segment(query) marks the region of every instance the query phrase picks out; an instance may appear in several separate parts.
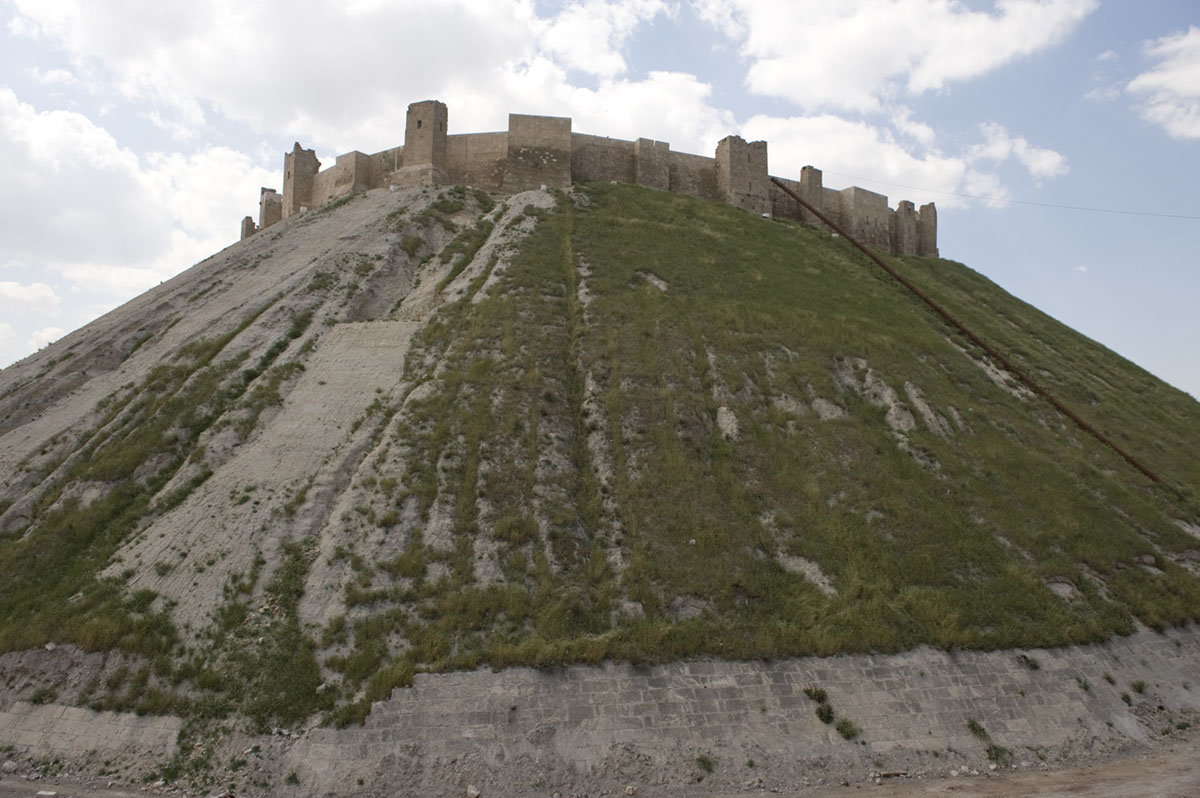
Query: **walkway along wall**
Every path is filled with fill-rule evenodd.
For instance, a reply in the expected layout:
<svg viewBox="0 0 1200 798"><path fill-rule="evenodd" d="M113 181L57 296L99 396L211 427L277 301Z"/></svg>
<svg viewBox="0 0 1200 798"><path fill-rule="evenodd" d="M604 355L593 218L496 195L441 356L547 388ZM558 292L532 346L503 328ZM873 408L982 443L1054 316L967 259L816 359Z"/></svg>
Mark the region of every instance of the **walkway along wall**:
<svg viewBox="0 0 1200 798"><path fill-rule="evenodd" d="M720 201L757 213L822 225L769 180L766 141L748 142L735 135L719 141L714 158L671 151L669 143L643 138L629 141L573 132L571 118L509 114L508 131L448 135L448 107L434 99L409 105L404 144L370 155L355 151L339 156L334 166L322 171L314 152L297 143L285 157L282 199L271 189L263 189L258 225L242 224L243 238L288 217L348 195L374 188L462 184L507 194L541 187L566 188L575 182L608 180L629 183ZM877 250L892 254L938 256L936 209L932 203L917 208L904 200L893 211L886 196L857 187L835 190L823 187L821 170L806 165L799 179L782 181L850 233Z"/></svg>

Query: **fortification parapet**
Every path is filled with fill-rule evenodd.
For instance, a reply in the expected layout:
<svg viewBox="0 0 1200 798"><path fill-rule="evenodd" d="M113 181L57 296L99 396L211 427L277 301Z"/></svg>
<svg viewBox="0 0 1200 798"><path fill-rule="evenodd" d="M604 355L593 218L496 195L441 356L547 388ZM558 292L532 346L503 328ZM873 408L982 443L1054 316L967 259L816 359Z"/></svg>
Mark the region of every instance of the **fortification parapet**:
<svg viewBox="0 0 1200 798"><path fill-rule="evenodd" d="M243 218L241 225L241 233L240 238L244 240L246 238L254 234L257 230L254 220L250 215Z"/></svg>
<svg viewBox="0 0 1200 798"><path fill-rule="evenodd" d="M259 225L243 226L243 237L309 207L314 208L353 192L392 186L426 186L456 183L509 194L543 187L566 188L578 181L619 181L721 201L755 212L793 219L827 229L814 215L776 186L768 175L767 143L730 136L718 142L714 158L671 150L670 143L643 138L629 141L572 132L571 118L510 114L507 131L448 135L448 108L437 100L412 103L407 112L404 145L368 155L355 151L339 156L334 166L323 172L313 150L302 149L298 142L286 156L283 195L265 187L260 194ZM822 172L813 166L804 166L799 181L777 178L804 200L867 245L889 253L937 256L937 215L932 202L915 211L912 202L901 201L895 211L889 209L887 197L855 186L839 191L824 186Z"/></svg>

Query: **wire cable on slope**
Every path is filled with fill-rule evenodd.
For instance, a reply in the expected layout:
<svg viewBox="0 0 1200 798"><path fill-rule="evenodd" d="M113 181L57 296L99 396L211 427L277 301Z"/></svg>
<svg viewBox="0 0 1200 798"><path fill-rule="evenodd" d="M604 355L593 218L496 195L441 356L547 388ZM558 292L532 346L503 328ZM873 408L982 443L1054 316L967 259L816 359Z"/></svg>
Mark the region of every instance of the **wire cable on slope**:
<svg viewBox="0 0 1200 798"><path fill-rule="evenodd" d="M1121 448L1106 436L1064 405L1045 388L993 347L988 344L939 304L906 278L886 263L873 251L851 236L823 213L790 189L778 179L771 177L773 183L838 234L866 255L889 275L928 306L943 319L1000 364L1015 378L1044 399L1081 429L1112 450L1153 482L1173 492L1180 500L1184 498L1183 494Z"/></svg>

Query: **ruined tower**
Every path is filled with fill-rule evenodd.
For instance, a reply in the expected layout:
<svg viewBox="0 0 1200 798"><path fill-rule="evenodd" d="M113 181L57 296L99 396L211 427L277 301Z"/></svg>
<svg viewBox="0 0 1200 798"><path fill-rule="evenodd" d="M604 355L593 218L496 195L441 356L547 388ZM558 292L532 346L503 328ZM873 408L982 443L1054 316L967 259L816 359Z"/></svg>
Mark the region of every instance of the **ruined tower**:
<svg viewBox="0 0 1200 798"><path fill-rule="evenodd" d="M448 109L444 103L434 99L410 104L407 111L405 137L400 185L441 185L449 182L447 163L447 139Z"/></svg>
<svg viewBox="0 0 1200 798"><path fill-rule="evenodd" d="M891 253L899 255L916 255L918 251L918 229L917 216L914 204L910 201L904 200L899 202L896 210L891 216Z"/></svg>
<svg viewBox="0 0 1200 798"><path fill-rule="evenodd" d="M282 218L286 218L300 213L301 208L312 207L313 180L321 167L313 149L303 149L297 141L291 153L285 153Z"/></svg>
<svg viewBox="0 0 1200 798"><path fill-rule="evenodd" d="M772 211L767 168L767 141L758 141L748 143L739 136L729 136L719 142L716 151L716 179L718 194L723 201L756 213L768 213Z"/></svg>
<svg viewBox="0 0 1200 798"><path fill-rule="evenodd" d="M278 222L282 219L283 198L272 188L260 187L260 203L258 228L263 229Z"/></svg>
<svg viewBox="0 0 1200 798"><path fill-rule="evenodd" d="M925 257L938 257L939 253L937 245L937 215L934 203L930 203L920 207L917 220L917 235L918 241L916 254Z"/></svg>

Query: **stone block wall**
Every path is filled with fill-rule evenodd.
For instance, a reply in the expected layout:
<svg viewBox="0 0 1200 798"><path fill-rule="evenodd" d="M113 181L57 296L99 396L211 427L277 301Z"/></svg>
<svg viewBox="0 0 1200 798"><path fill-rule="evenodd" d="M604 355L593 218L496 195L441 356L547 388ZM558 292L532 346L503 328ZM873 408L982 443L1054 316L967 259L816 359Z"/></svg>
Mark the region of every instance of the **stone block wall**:
<svg viewBox="0 0 1200 798"><path fill-rule="evenodd" d="M637 146L634 142L575 133L571 137L571 177L573 181L615 181L629 183L636 183L636 168Z"/></svg>
<svg viewBox="0 0 1200 798"><path fill-rule="evenodd" d="M661 190L670 190L670 147L668 143L639 137L634 144L634 159L635 173L632 182L644 186Z"/></svg>
<svg viewBox="0 0 1200 798"><path fill-rule="evenodd" d="M303 207L314 208L348 194L373 188L464 184L492 191L512 193L541 188L565 188L577 181L618 181L722 201L753 212L800 220L824 228L823 223L770 181L766 141L748 142L735 135L720 141L713 158L672 151L669 143L643 138L631 141L574 133L570 118L510 114L508 131L449 135L447 106L431 99L409 105L404 144L368 156L357 151L341 155L333 167L322 173L314 152L296 145L285 156L284 188L275 218L276 192L265 188L260 198L259 229L300 212ZM936 208L930 203L916 212L911 202L901 202L896 212L889 209L886 196L855 187L839 191L824 187L821 170L805 165L798 180L782 180L793 191L867 245L884 252L938 256Z"/></svg>
<svg viewBox="0 0 1200 798"><path fill-rule="evenodd" d="M542 186L550 188L568 188L571 184L571 118L510 114L507 138L507 160L502 190L509 193L538 189Z"/></svg>
<svg viewBox="0 0 1200 798"><path fill-rule="evenodd" d="M857 187L851 187L841 191L841 223L846 232L864 244L875 249L887 252L891 250L891 233L890 212L886 196Z"/></svg>
<svg viewBox="0 0 1200 798"><path fill-rule="evenodd" d="M841 768L863 773L918 765L946 771L964 764L987 771L989 745L1002 746L1029 768L1056 747L1080 746L1097 752L1159 737L1163 725L1193 718L1200 705L1200 637L1195 630L1176 630L1162 635L1148 631L1100 645L1035 651L945 652L923 647L903 654L797 658L770 662L694 661L647 667L613 663L538 671L530 668L417 675L413 687L395 690L389 700L375 704L364 728L312 730L283 757L315 795L358 778L393 795L456 795L470 782L486 794L511 795L539 792L536 785L577 785L569 792L602 792L649 777L657 790L695 788L696 758L704 754L719 765L703 782L706 794L733 794L755 775L780 786ZM824 690L837 718L849 719L861 732L852 743L815 715L816 703L803 692L812 686ZM1148 686L1127 705L1120 696L1137 680ZM981 741L968 722L980 724L989 737ZM753 773L742 765L753 759Z"/></svg>
<svg viewBox="0 0 1200 798"><path fill-rule="evenodd" d="M714 158L673 151L670 154L669 181L670 191L713 200L719 199L716 177L716 162Z"/></svg>
<svg viewBox="0 0 1200 798"><path fill-rule="evenodd" d="M353 151L337 157L334 167L316 174L313 179L310 207L315 208L352 193L366 191L370 186L371 158L362 152Z"/></svg>
<svg viewBox="0 0 1200 798"><path fill-rule="evenodd" d="M502 191L508 153L508 134L504 132L467 134L449 136L447 142L447 159L449 175L451 183L468 185L493 191Z"/></svg>
<svg viewBox="0 0 1200 798"><path fill-rule="evenodd" d="M370 188L383 188L389 185L389 177L403 167L404 146L390 148L370 155L370 176L369 180Z"/></svg>

